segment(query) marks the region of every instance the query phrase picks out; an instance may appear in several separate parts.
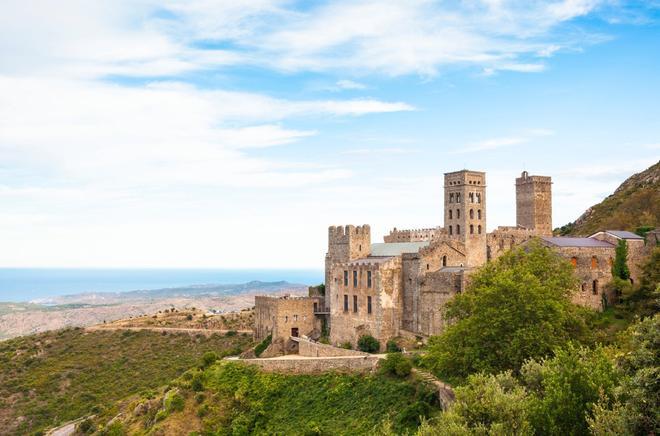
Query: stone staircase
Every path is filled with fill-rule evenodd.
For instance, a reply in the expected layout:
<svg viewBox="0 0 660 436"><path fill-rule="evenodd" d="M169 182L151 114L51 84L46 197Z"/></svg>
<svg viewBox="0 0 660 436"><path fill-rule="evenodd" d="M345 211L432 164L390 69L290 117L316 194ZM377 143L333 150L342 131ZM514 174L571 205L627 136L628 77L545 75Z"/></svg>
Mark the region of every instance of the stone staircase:
<svg viewBox="0 0 660 436"><path fill-rule="evenodd" d="M442 409L446 410L455 398L453 390L451 386L437 379L434 375L427 371L417 368L413 368L412 372L420 379L425 382L434 386L437 390L440 403Z"/></svg>

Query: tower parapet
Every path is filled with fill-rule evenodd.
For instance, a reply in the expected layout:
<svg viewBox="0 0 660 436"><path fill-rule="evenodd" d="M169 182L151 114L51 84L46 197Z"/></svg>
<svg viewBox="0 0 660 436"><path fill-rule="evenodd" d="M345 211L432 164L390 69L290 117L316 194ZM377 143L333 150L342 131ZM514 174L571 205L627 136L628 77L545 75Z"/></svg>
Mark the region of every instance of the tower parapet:
<svg viewBox="0 0 660 436"><path fill-rule="evenodd" d="M523 171L520 178L516 178L516 221L517 225L532 230L539 236L552 236L552 199L551 188L552 182L551 177L534 175L530 176L527 171Z"/></svg>

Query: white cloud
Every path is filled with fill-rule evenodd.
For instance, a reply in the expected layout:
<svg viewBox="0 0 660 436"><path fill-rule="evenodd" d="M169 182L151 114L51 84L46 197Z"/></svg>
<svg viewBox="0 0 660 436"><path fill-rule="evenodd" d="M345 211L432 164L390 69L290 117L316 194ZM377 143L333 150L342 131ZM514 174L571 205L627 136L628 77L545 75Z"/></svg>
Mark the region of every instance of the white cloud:
<svg viewBox="0 0 660 436"><path fill-rule="evenodd" d="M454 151L453 153L469 153L481 151L493 150L522 144L530 142L535 138L553 135L554 131L547 129L529 129L518 135L502 137L491 138L470 143L460 149Z"/></svg>
<svg viewBox="0 0 660 436"><path fill-rule="evenodd" d="M340 80L336 82L336 87L341 90L362 90L367 88L367 86L361 83L355 81L349 80L343 79L345 80Z"/></svg>

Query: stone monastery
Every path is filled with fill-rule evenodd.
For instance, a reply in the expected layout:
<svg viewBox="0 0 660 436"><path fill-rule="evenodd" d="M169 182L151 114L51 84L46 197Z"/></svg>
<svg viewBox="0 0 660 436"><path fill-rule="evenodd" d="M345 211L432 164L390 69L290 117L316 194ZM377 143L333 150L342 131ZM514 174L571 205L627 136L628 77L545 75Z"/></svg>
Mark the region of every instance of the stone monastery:
<svg viewBox="0 0 660 436"><path fill-rule="evenodd" d="M422 336L440 334L447 322L443 316L443 306L456 294L464 291L472 271L512 248L535 238L571 261L580 280L579 288L573 297L576 303L599 310L616 296L611 294L606 285L612 280L611 267L617 242L623 238L628 244L631 280L636 281L640 273L637 265L646 252L644 238L630 232L605 230L583 238L552 236L552 212L551 177L533 176L524 171L516 180L516 226L501 226L490 233L486 232L487 212L486 173L476 171L462 170L444 174L444 226L426 229L402 230L394 228L381 243L372 243L370 225L330 226L328 232L328 249L325 260L325 289L310 288L310 297L275 297L259 296L255 298L255 339L262 339L271 334L273 340L286 341L289 337L303 335L316 339L329 331L330 342L335 345L349 342L355 347L359 336L370 334L379 340L382 346L391 338L408 334Z"/></svg>

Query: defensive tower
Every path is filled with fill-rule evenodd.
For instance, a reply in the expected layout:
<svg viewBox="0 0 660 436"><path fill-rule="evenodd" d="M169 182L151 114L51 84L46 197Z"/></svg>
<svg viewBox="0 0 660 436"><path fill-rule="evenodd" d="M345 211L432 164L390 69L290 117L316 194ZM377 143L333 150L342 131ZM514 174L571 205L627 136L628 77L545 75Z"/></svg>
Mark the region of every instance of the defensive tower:
<svg viewBox="0 0 660 436"><path fill-rule="evenodd" d="M539 236L552 236L552 218L551 177L543 176L530 176L527 171L523 171L520 178L516 178L516 221L517 225L532 230Z"/></svg>

